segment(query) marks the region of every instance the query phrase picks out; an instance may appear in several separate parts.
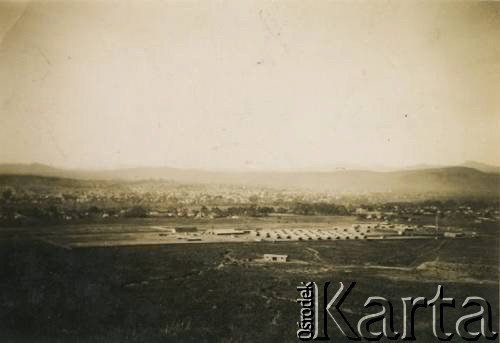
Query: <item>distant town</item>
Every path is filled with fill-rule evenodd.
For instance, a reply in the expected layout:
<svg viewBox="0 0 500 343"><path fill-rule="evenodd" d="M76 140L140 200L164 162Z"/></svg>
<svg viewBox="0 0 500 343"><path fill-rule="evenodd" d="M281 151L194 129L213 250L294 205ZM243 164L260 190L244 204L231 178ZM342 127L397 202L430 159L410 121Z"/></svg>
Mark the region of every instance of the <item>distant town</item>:
<svg viewBox="0 0 500 343"><path fill-rule="evenodd" d="M0 175L0 224L5 226L14 225L84 222L110 222L126 218L185 218L210 220L220 218L237 219L241 217L332 216L355 216L360 219L394 222L418 223L424 218L433 221L436 216L449 219L466 219L478 223L499 220L499 198L491 197L455 197L438 194L402 194L380 193L358 194L307 191L226 185L193 184L189 185L157 180L130 182L106 181L87 181L31 176Z"/></svg>

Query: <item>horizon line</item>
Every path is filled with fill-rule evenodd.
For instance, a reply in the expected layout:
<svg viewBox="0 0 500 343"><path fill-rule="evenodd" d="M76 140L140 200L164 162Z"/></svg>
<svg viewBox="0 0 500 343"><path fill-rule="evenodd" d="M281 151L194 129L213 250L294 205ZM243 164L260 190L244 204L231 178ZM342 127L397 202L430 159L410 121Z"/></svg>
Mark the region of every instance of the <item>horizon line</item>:
<svg viewBox="0 0 500 343"><path fill-rule="evenodd" d="M331 165L295 167L280 167L276 168L254 167L241 168L241 167L212 168L164 165L144 165L126 166L100 167L75 167L63 166L40 162L0 162L0 166L4 166L8 165L31 166L37 165L59 170L96 172L105 171L115 171L131 169L144 169L165 168L183 170L203 171L214 172L325 172L348 171L365 171L384 172L399 171L415 169L431 169L453 167L464 167L478 169L467 165L473 163L480 164L486 167L500 168L500 165L474 160L467 160L460 163L446 164L419 163L405 166L397 166L379 165L369 166L353 163L341 163Z"/></svg>

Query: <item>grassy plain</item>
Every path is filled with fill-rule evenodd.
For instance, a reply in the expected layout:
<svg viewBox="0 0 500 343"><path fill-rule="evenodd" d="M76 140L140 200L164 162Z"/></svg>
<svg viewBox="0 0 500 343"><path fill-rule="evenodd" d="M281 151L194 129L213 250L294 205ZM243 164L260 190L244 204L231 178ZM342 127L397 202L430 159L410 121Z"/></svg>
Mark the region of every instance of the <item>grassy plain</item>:
<svg viewBox="0 0 500 343"><path fill-rule="evenodd" d="M492 233L492 223L478 229L488 233L481 238L448 240L407 240L226 243L90 248L66 250L23 236L6 236L0 239L0 335L5 342L296 342L295 330L299 314L296 286L302 281L332 282L332 294L337 288L337 282L358 282L343 306L346 315L354 323L369 310L362 308L367 297L378 295L393 299L396 328L402 329L402 307L400 298L404 296L425 296L432 299L438 284L443 284L446 297L455 297L457 309L447 309L445 328L452 332L463 300L470 295L482 296L492 303L494 328L498 330L498 235ZM429 310L417 311L416 336L419 342L437 342L432 333L432 316ZM290 256L290 262L285 264L266 264L256 261L263 253L282 253ZM329 331L333 341L342 341L335 327L331 326Z"/></svg>

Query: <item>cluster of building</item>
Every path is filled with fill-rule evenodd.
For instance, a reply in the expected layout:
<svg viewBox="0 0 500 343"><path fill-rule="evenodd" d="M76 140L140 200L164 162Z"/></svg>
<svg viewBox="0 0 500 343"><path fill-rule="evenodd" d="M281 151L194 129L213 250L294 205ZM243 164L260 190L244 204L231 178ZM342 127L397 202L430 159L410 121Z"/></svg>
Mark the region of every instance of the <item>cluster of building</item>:
<svg viewBox="0 0 500 343"><path fill-rule="evenodd" d="M234 228L204 229L200 230L195 226L179 226L172 228L165 228L161 227L160 237L179 242L259 242L301 241L358 240L381 239L430 238L454 238L477 237L476 233L457 228L437 228L433 225L423 226L411 226L403 224L395 224L374 222L372 223L360 223L348 226L327 228L290 228L240 229Z"/></svg>
<svg viewBox="0 0 500 343"><path fill-rule="evenodd" d="M85 220L102 221L123 217L165 217L202 218L214 219L223 217L236 218L241 216L256 217L275 215L320 215L324 216L345 215L355 215L363 220L398 221L414 222L424 217L439 215L445 217L469 218L479 224L500 220L498 202L479 202L461 200L409 201L393 202L387 194L363 194L353 195L251 187L224 185L183 185L166 182L157 182L153 180L127 183L120 183L91 181L79 183L75 181L68 185L63 182L48 186L31 186L18 183L13 186L0 185L0 224L62 221L67 222Z"/></svg>
<svg viewBox="0 0 500 343"><path fill-rule="evenodd" d="M273 229L259 230L254 232L257 241L300 241L323 240L348 239L367 239L372 235L370 229L364 228L354 228L350 228L314 229Z"/></svg>

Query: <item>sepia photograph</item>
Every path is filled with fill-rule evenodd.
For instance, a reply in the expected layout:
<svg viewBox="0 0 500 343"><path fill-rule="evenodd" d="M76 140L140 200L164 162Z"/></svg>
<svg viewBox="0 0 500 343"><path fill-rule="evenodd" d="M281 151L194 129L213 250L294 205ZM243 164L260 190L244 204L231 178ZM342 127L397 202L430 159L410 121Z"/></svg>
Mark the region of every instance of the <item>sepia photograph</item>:
<svg viewBox="0 0 500 343"><path fill-rule="evenodd" d="M216 343L369 342L498 342L500 299L500 1L442 0L0 0L0 343L80 343L167 342Z"/></svg>

